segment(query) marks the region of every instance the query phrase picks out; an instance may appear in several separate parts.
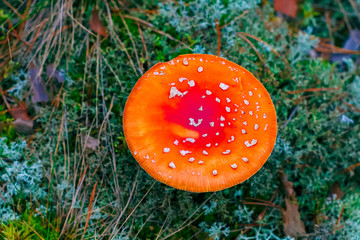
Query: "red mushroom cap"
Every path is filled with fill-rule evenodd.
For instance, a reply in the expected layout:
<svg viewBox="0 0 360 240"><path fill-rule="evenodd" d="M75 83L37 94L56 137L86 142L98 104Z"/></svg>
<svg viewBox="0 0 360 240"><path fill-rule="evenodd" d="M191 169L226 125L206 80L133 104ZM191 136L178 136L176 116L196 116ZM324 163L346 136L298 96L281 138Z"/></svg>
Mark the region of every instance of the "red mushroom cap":
<svg viewBox="0 0 360 240"><path fill-rule="evenodd" d="M256 173L268 159L275 144L277 132L276 112L270 97L264 86L248 71L239 65L217 56L202 54L189 54L180 56L166 63L159 63L154 66L141 77L134 87L126 103L123 120L125 136L129 147L134 157L149 174L156 179L175 188L195 192L217 191L233 186L246 180Z"/></svg>

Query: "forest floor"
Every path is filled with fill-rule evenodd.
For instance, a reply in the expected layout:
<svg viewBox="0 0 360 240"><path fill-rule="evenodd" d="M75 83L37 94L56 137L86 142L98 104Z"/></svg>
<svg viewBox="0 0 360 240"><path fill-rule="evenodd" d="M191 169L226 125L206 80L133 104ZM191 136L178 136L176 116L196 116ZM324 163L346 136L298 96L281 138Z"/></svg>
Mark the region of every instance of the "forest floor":
<svg viewBox="0 0 360 240"><path fill-rule="evenodd" d="M229 0L165 1L152 0L60 1L0 0L0 239L240 239L360 239L360 48L360 0L281 1L251 0L247 1ZM243 183L228 189L212 193L194 193L178 190L156 181L141 168L128 150L122 127L124 105L132 88L141 75L158 62L168 61L179 55L189 53L202 53L218 55L238 64L252 72L263 84L272 98L278 117L278 132L275 147L269 159L260 171Z"/></svg>

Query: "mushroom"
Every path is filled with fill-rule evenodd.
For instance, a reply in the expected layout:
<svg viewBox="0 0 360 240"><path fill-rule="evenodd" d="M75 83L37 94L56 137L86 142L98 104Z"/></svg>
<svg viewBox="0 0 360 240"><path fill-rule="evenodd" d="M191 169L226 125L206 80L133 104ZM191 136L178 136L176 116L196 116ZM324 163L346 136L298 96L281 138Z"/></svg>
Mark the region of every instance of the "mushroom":
<svg viewBox="0 0 360 240"><path fill-rule="evenodd" d="M158 181L179 189L195 192L216 191L231 187L248 179L260 169L269 157L275 144L277 132L277 124L275 108L265 87L248 71L242 67L221 57L204 54L188 54L179 56L168 62L156 64L141 77L135 85L126 103L123 120L124 132L129 149L142 168Z"/></svg>

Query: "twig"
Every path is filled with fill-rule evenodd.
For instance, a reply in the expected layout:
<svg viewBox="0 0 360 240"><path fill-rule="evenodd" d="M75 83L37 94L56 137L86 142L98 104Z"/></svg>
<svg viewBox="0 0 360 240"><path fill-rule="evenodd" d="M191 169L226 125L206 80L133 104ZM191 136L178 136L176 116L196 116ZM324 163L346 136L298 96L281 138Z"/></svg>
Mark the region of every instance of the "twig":
<svg viewBox="0 0 360 240"><path fill-rule="evenodd" d="M307 89L303 89L292 91L284 92L288 94L293 94L305 92L313 92L328 91L334 91L341 90L341 88L311 88Z"/></svg>
<svg viewBox="0 0 360 240"><path fill-rule="evenodd" d="M243 204L248 205L258 205L270 207L276 208L281 210L282 208L279 206L275 204L271 203L254 202L243 202Z"/></svg>
<svg viewBox="0 0 360 240"><path fill-rule="evenodd" d="M138 27L139 34L141 38L142 43L144 48L145 54L146 59L148 64L150 64L150 62L147 48L144 38L141 28L138 22L136 22Z"/></svg>
<svg viewBox="0 0 360 240"><path fill-rule="evenodd" d="M357 167L360 166L360 163L355 163L357 164L354 164L346 168L342 171L341 170L340 174L343 174L347 172L352 171Z"/></svg>
<svg viewBox="0 0 360 240"><path fill-rule="evenodd" d="M295 106L297 107L293 110L288 119L282 127L285 128L288 124L297 110L298 108L298 106Z"/></svg>
<svg viewBox="0 0 360 240"><path fill-rule="evenodd" d="M88 227L88 225L92 211L93 201L95 196L95 192L97 185L98 182L96 181L95 183L90 197L88 210L86 222L85 226L84 233L85 234Z"/></svg>
<svg viewBox="0 0 360 240"><path fill-rule="evenodd" d="M192 50L192 48L183 42L179 40L174 38L170 35L160 30L156 29L154 25L146 21L133 16L127 15L123 15L124 18L126 18L134 20L146 26L151 28L154 31L160 34L165 36L170 39L177 42L185 47L190 50Z"/></svg>
<svg viewBox="0 0 360 240"><path fill-rule="evenodd" d="M261 61L265 64L265 62L261 55L254 45L246 36L241 33L236 34L239 36L249 44L253 49L258 56Z"/></svg>
<svg viewBox="0 0 360 240"><path fill-rule="evenodd" d="M215 19L215 22L217 31L218 45L217 52L217 56L220 56L221 43L221 39L220 30L219 23L218 19Z"/></svg>
<svg viewBox="0 0 360 240"><path fill-rule="evenodd" d="M229 22L220 27L220 29L222 29L230 25L232 21L233 22L234 22L243 17L250 11L248 10L245 11L240 15Z"/></svg>

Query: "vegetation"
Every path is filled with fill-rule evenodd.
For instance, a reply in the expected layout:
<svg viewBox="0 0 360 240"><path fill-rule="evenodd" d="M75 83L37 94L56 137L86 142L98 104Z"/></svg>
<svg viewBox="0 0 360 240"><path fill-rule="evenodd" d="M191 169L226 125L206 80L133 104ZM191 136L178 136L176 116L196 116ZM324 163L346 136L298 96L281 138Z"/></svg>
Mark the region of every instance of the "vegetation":
<svg viewBox="0 0 360 240"><path fill-rule="evenodd" d="M272 1L249 0L143 1L35 1L1 0L0 9L0 141L0 239L261 239L359 239L360 233L360 128L360 70L359 51L343 46L353 33L356 46L356 26L360 26L360 1L305 0L300 2L297 18L292 18L274 10ZM260 171L246 182L220 192L199 194L181 191L157 182L141 169L128 150L122 129L122 113L127 97L138 78L148 69L159 61L166 61L184 53L207 53L217 55L219 35L221 40L220 55L248 69L262 82L272 97L278 116L278 139L271 157Z"/></svg>

